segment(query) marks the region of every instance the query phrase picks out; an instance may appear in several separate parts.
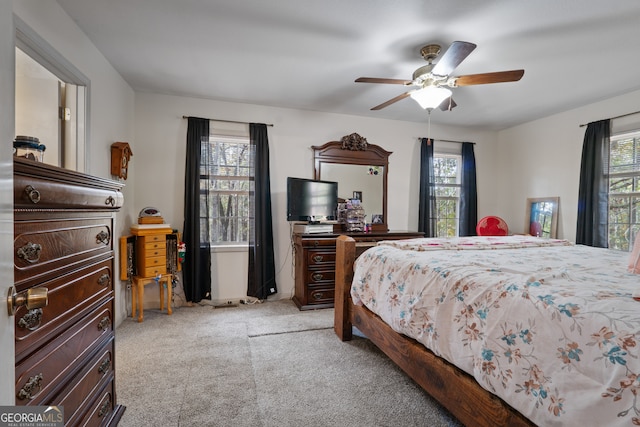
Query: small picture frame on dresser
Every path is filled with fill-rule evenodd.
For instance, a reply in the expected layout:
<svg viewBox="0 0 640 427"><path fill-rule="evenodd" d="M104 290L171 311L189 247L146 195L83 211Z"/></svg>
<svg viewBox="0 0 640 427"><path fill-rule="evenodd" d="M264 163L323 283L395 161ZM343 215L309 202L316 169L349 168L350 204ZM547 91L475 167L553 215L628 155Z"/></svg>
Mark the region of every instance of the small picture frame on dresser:
<svg viewBox="0 0 640 427"><path fill-rule="evenodd" d="M353 199L359 200L361 203L363 200L362 191L353 191Z"/></svg>

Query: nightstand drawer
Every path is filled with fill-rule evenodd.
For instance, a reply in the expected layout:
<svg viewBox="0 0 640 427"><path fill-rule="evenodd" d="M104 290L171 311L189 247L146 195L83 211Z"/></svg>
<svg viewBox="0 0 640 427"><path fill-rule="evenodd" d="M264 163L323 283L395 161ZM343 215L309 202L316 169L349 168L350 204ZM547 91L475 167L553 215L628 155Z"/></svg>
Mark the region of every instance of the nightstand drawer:
<svg viewBox="0 0 640 427"><path fill-rule="evenodd" d="M328 265L335 265L336 254L335 251L325 251L307 250L307 262L309 267L315 266Z"/></svg>
<svg viewBox="0 0 640 427"><path fill-rule="evenodd" d="M335 295L335 287L309 287L309 295L308 304L320 304L333 303Z"/></svg>
<svg viewBox="0 0 640 427"><path fill-rule="evenodd" d="M312 285L317 283L328 282L335 282L335 268L329 268L331 269L317 270L308 270L306 273L306 283Z"/></svg>

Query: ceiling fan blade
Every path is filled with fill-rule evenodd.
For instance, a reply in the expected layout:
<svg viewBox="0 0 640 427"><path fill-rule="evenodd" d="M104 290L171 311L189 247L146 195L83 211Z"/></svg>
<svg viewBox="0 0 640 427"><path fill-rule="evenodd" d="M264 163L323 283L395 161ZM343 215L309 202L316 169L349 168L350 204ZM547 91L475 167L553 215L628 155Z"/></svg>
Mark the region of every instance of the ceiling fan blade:
<svg viewBox="0 0 640 427"><path fill-rule="evenodd" d="M373 83L394 84L398 84L407 85L412 83L411 81L399 79L381 78L363 77L361 77L357 79L356 78L355 82Z"/></svg>
<svg viewBox="0 0 640 427"><path fill-rule="evenodd" d="M520 69L521 70L516 70L469 75L461 76L455 78L455 86L464 86L486 84L505 82L511 82L520 80L524 74L524 70Z"/></svg>
<svg viewBox="0 0 640 427"><path fill-rule="evenodd" d="M387 101L372 108L370 109L373 110L379 110L384 108L407 97L409 96L410 92L406 92Z"/></svg>
<svg viewBox="0 0 640 427"><path fill-rule="evenodd" d="M474 43L459 41L454 41L451 45L435 65L432 71L433 74L441 76L448 76L476 47Z"/></svg>
<svg viewBox="0 0 640 427"><path fill-rule="evenodd" d="M452 98L453 97L449 97L443 101L439 106L438 108L439 108L443 111L450 111L458 105L455 102Z"/></svg>

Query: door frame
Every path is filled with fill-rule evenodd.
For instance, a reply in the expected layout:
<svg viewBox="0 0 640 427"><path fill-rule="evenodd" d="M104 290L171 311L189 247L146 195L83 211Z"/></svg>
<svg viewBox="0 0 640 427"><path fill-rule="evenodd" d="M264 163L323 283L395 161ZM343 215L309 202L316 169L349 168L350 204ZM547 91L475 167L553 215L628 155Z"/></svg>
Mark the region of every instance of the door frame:
<svg viewBox="0 0 640 427"><path fill-rule="evenodd" d="M9 316L6 302L9 288L13 286L14 281L13 262L13 236L14 232L13 221L13 155L12 146L9 142L14 140L15 100L15 30L13 18L13 6L11 0L0 0L0 109L4 112L0 117L0 141L4 141L0 146L0 203L0 279L0 338L0 369L0 406L15 406L15 353L14 324L13 317Z"/></svg>

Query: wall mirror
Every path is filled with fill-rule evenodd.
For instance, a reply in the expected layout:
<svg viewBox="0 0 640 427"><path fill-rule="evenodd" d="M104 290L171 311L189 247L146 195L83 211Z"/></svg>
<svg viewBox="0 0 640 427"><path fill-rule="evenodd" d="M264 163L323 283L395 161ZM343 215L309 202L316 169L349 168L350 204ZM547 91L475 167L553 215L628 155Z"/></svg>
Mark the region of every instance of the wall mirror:
<svg viewBox="0 0 640 427"><path fill-rule="evenodd" d="M544 198L527 198L526 220L525 224L526 232L533 236L549 238L557 238L558 209L559 205L559 197L546 197Z"/></svg>
<svg viewBox="0 0 640 427"><path fill-rule="evenodd" d="M344 199L360 198L366 215L365 222L372 223L372 231L387 231L387 188L388 158L391 153L376 145L368 144L364 138L357 134L344 136L341 141L331 141L321 146L313 146L314 156L314 179L338 182L338 197Z"/></svg>

